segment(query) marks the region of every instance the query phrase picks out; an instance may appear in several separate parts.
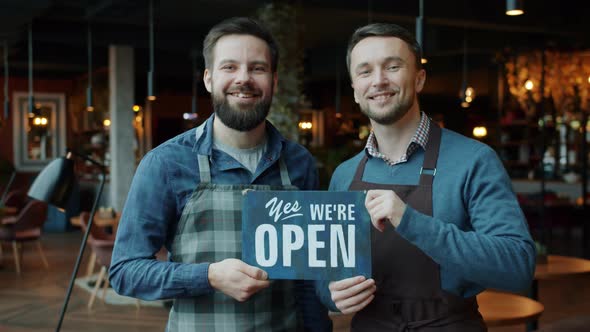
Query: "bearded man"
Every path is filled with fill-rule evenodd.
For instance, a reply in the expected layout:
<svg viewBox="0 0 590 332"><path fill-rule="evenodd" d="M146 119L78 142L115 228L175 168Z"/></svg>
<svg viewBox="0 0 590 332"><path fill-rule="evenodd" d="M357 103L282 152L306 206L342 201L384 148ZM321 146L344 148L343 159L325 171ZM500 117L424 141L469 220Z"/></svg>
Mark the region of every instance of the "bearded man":
<svg viewBox="0 0 590 332"><path fill-rule="evenodd" d="M205 61L204 84L211 94L215 112L204 124L169 140L151 151L143 158L135 174L120 222L110 270L110 278L114 288L120 294L148 300L174 298L174 304L170 312L167 331L328 331L332 328L326 310L316 297L312 283L288 280L269 280L266 272L241 261L241 204L243 190L312 190L318 188L318 177L314 159L305 148L284 138L266 119L277 83L278 50L272 35L256 21L246 18L231 18L214 26L204 40L203 54ZM156 261L155 255L163 245L169 252L169 261Z"/></svg>

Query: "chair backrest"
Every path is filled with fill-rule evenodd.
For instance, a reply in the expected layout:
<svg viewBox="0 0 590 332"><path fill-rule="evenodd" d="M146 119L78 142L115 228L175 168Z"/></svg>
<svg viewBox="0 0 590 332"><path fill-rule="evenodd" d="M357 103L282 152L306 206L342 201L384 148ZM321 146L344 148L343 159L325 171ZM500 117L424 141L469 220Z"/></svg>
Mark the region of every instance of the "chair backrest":
<svg viewBox="0 0 590 332"><path fill-rule="evenodd" d="M25 206L19 213L16 217L16 220L14 224L12 229L15 231L21 231L34 229L42 227L47 218L47 213L48 207L46 203L41 201L34 200L30 200Z"/></svg>
<svg viewBox="0 0 590 332"><path fill-rule="evenodd" d="M22 210L24 208L28 201L27 192L24 190L11 190L6 196L6 200L2 203L6 206L16 207L18 211Z"/></svg>
<svg viewBox="0 0 590 332"><path fill-rule="evenodd" d="M106 267L109 267L111 261L112 253L115 241L115 234L110 234L106 232L100 227L92 226L90 232L88 242L96 256L96 259L99 264ZM80 223L83 230L86 231L88 224L90 216L88 212L82 212L80 215Z"/></svg>
<svg viewBox="0 0 590 332"><path fill-rule="evenodd" d="M90 231L90 235L89 240L97 240L114 241L116 235L107 233L102 227L93 226ZM80 223L82 230L86 231L88 223L90 216L89 212L84 211L80 213Z"/></svg>

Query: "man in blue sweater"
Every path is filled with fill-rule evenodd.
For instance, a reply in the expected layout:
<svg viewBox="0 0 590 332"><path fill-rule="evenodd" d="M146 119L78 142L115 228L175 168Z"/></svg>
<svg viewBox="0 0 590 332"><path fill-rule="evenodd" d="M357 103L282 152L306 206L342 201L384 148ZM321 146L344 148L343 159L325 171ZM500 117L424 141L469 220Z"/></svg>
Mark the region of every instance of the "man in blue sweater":
<svg viewBox="0 0 590 332"><path fill-rule="evenodd" d="M352 323L352 331L485 331L486 327L477 308L476 295L487 288L515 291L526 289L531 284L535 263L535 250L525 219L511 187L511 182L495 152L484 144L439 127L420 110L417 95L423 88L426 76L421 64L421 47L408 31L396 25L376 23L360 28L353 34L348 47L347 62L355 98L363 113L369 117L373 130L363 151L337 168L329 185L332 191L368 190L365 203L374 227L372 234L372 256L373 276L370 280L360 276L318 285L318 292L324 303L336 311L355 314Z"/></svg>

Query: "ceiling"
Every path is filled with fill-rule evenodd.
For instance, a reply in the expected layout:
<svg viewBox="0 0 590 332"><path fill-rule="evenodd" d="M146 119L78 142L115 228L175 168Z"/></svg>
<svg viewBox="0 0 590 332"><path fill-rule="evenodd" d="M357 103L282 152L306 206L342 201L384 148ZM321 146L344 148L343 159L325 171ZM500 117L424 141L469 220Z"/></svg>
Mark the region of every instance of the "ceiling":
<svg viewBox="0 0 590 332"><path fill-rule="evenodd" d="M148 0L0 0L0 41L7 40L11 75L27 75L27 26L32 22L35 77L59 77L74 78L83 76L87 69L87 24L90 19L93 33L93 61L96 68L107 66L107 47L112 44L129 45L135 47L136 73L147 72L148 54ZM429 59L428 70L436 72L452 72L460 70L463 52L463 37L467 39L470 66L489 66L497 52L507 48L518 50L543 47L584 48L589 46L590 21L587 17L590 7L588 0L529 0L525 2L525 14L517 17L505 16L504 0L482 0L478 1L456 0L424 0L425 34L424 42L426 55ZM321 81L335 76L335 72L344 67L344 54L347 40L354 29L369 22L385 21L397 23L413 30L415 19L418 14L418 0L298 0L289 2L298 7L302 42L304 48L306 73L311 80ZM199 54L203 38L211 26L228 16L254 16L256 9L269 1L257 0L242 1L234 0L155 0L155 65L157 78L170 79L167 83L190 81L192 61L191 54Z"/></svg>

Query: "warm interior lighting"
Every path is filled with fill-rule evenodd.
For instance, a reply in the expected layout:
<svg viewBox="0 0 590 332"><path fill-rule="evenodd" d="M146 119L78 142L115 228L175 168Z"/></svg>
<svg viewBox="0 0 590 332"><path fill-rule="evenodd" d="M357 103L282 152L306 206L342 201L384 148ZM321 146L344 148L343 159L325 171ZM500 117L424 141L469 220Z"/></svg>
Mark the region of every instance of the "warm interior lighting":
<svg viewBox="0 0 590 332"><path fill-rule="evenodd" d="M588 81L590 84L590 76L588 76Z"/></svg>
<svg viewBox="0 0 590 332"><path fill-rule="evenodd" d="M111 121L110 119L106 119L103 121L103 125L106 127L109 127L111 125Z"/></svg>
<svg viewBox="0 0 590 332"><path fill-rule="evenodd" d="M298 125L301 130L308 130L312 129L313 126L311 122L303 121L298 123L300 124Z"/></svg>
<svg viewBox="0 0 590 332"><path fill-rule="evenodd" d="M143 116L139 115L135 117L135 121L138 123L141 123L142 121L142 117Z"/></svg>
<svg viewBox="0 0 590 332"><path fill-rule="evenodd" d="M342 114L340 113L336 113L335 116L337 118L341 118L342 116Z"/></svg>
<svg viewBox="0 0 590 332"><path fill-rule="evenodd" d="M523 0L506 0L506 15L511 16L516 16L524 14L524 9Z"/></svg>
<svg viewBox="0 0 590 332"><path fill-rule="evenodd" d="M44 117L42 117L40 122L42 126L46 126L48 122L48 119Z"/></svg>
<svg viewBox="0 0 590 332"><path fill-rule="evenodd" d="M531 91L534 87L534 83L530 79L526 81L524 86L526 90Z"/></svg>
<svg viewBox="0 0 590 332"><path fill-rule="evenodd" d="M506 15L511 16L516 16L524 14L524 11L520 9L515 9L513 10L508 10L506 11Z"/></svg>
<svg viewBox="0 0 590 332"><path fill-rule="evenodd" d="M156 96L152 95L151 95L146 98L150 101L154 101L156 100Z"/></svg>
<svg viewBox="0 0 590 332"><path fill-rule="evenodd" d="M484 126L477 126L479 127L474 127L473 132L473 136L477 138L481 138L487 136L487 128Z"/></svg>
<svg viewBox="0 0 590 332"><path fill-rule="evenodd" d="M421 58L421 63L424 64L428 63L428 60L425 58Z"/></svg>
<svg viewBox="0 0 590 332"><path fill-rule="evenodd" d="M133 109L134 112L139 112L141 109L142 108L138 105L133 105L132 109Z"/></svg>
<svg viewBox="0 0 590 332"><path fill-rule="evenodd" d="M38 117L36 117L35 119L34 117L33 124L37 126L41 125L41 119Z"/></svg>
<svg viewBox="0 0 590 332"><path fill-rule="evenodd" d="M86 110L89 112L93 112L94 111L94 107L92 106L87 106Z"/></svg>

